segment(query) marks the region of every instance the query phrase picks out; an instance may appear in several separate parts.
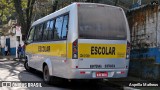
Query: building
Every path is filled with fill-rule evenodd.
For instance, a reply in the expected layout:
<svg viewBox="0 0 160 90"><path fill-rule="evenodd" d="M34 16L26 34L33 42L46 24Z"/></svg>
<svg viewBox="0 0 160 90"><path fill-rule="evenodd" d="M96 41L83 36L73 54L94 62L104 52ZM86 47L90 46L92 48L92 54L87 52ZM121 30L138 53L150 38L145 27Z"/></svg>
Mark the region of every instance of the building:
<svg viewBox="0 0 160 90"><path fill-rule="evenodd" d="M8 47L8 49L10 53L10 55L16 55L17 57L17 53L15 52L17 52L17 48L20 43L23 47L24 43L22 40L21 27L20 26L16 24L16 20L10 20L6 26L7 27L2 28L2 32L4 33L0 36L1 46L3 56L4 54L4 48L6 44Z"/></svg>
<svg viewBox="0 0 160 90"><path fill-rule="evenodd" d="M130 10L127 14L130 27L131 35L131 57L132 59L139 58L153 58L158 63L160 63L160 54L159 56L160 50L159 52L160 44L160 17L159 6L156 4L148 4L135 9Z"/></svg>

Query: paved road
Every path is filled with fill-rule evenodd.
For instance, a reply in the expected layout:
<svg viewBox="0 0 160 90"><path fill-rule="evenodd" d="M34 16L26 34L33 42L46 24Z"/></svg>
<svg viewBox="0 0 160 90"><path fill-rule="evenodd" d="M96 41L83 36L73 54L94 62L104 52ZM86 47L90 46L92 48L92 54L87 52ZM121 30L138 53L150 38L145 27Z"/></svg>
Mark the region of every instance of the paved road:
<svg viewBox="0 0 160 90"><path fill-rule="evenodd" d="M31 73L26 71L23 66L23 63L18 61L16 61L9 59L0 59L0 80L3 81L21 81L19 82L26 81L35 81L33 82L38 81L42 83L42 84L48 86L46 87L37 87L39 88L35 87L34 88L28 87L0 87L0 90L46 90L44 89L49 90L119 90L119 89L114 87L114 88L110 86L102 85L98 83L99 84L92 84L81 82L66 82L62 84L57 86L51 85L47 85L43 83L42 73L41 72L37 72L37 71Z"/></svg>

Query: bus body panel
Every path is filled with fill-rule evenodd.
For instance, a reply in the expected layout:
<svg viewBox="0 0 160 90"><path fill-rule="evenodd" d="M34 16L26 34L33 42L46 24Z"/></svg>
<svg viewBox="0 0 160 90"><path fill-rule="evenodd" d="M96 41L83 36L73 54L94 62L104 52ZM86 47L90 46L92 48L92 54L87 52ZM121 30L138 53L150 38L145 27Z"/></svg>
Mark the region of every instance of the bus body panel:
<svg viewBox="0 0 160 90"><path fill-rule="evenodd" d="M127 77L128 71L128 69L72 69L72 73L70 73L69 77L67 77L65 78L72 79L95 79L110 78L122 78ZM104 77L96 77L96 73L99 72L107 72L108 74L108 76ZM81 72L86 72L83 74L81 74ZM123 73L124 74L121 73L122 71Z"/></svg>
<svg viewBox="0 0 160 90"><path fill-rule="evenodd" d="M32 67L41 71L42 71L42 67L44 60L48 59L53 60L55 60L56 63L58 63L56 62L60 63L63 61L61 60L66 60L66 40L62 41L56 41L52 42L54 41L48 43L48 42L37 43L33 43L27 46L26 50L28 54L29 53L33 55L29 57L33 58L34 59L30 59L30 63L34 63L34 64L30 66ZM60 64L58 67L61 66ZM54 64L56 65L58 64Z"/></svg>
<svg viewBox="0 0 160 90"><path fill-rule="evenodd" d="M106 68L110 69L110 68L114 69L125 68L126 64L125 61L126 63L126 44L127 44L126 40L95 40L79 39L78 42L78 51L79 63L78 67L81 68L88 68L92 69L93 68L106 69Z"/></svg>

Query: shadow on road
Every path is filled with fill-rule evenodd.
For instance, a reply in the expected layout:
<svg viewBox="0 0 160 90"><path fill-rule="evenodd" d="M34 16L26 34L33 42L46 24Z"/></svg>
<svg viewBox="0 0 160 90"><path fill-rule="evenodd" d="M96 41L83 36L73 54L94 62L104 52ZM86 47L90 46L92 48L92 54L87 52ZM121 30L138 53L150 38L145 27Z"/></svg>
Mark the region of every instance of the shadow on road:
<svg viewBox="0 0 160 90"><path fill-rule="evenodd" d="M20 69L22 66L21 62L9 61L9 60L0 60L0 70L9 70L9 71L7 71L7 73L4 73L5 75L3 75L4 76L2 80L4 81L10 80L8 78L10 78L11 76L15 76L19 74L19 72L21 72L21 69ZM2 75L1 76L2 76Z"/></svg>
<svg viewBox="0 0 160 90"><path fill-rule="evenodd" d="M19 77L20 81L27 81L40 82L47 87L53 87L70 90L107 90L105 89L109 90L113 90L114 89L108 86L107 88L105 85L105 87L101 85L96 82L92 81L93 82L87 82L79 80L67 81L69 80L63 79L64 81L61 83L57 85L48 85L43 82L43 73L38 71L34 70L31 72L27 72L25 69L23 72L22 70L19 74Z"/></svg>
<svg viewBox="0 0 160 90"><path fill-rule="evenodd" d="M46 86L46 88L50 88L46 90L53 90L51 89L58 90L113 90L113 88L104 86L102 86L96 82L92 82L92 83L90 82L78 81L73 80L75 81L67 82L69 81L64 79L63 83L56 85L48 85L43 82L43 76L42 72L36 71L37 70L32 70L32 72L28 72L24 69L23 62L10 60L0 60L0 74L1 72L0 80L3 81L12 81L29 82L39 82ZM31 88L27 88L27 90L34 90L36 89ZM37 88L36 90L43 90L45 89L41 89ZM13 90L9 88L8 88L8 90Z"/></svg>

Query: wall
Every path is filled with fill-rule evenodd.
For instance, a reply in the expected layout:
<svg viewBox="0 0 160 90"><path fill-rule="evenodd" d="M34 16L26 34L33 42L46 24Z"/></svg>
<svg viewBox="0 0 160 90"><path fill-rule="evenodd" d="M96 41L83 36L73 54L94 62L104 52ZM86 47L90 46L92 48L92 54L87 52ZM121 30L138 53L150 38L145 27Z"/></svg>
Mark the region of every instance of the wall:
<svg viewBox="0 0 160 90"><path fill-rule="evenodd" d="M22 47L24 44L24 42L22 40L21 27L20 26L16 26L16 28L14 28L8 31L10 33L15 33L12 35L9 34L8 36L1 36L1 40L2 50L3 56L4 54L4 46L6 45L6 40L7 41L11 41L9 42L7 42L9 45L8 44L9 47L10 55L16 55L17 57L17 51L16 51L19 44L21 44ZM17 36L20 36L20 41L17 41Z"/></svg>
<svg viewBox="0 0 160 90"><path fill-rule="evenodd" d="M130 27L131 35L131 59L144 58L154 58L155 60L155 62L160 63L160 30L160 16L159 7L156 5L147 5L135 10L129 12L128 15L128 19Z"/></svg>
<svg viewBox="0 0 160 90"><path fill-rule="evenodd" d="M6 44L6 37L5 36L1 36L0 39L1 37L1 45L2 55L6 55L3 53L5 53L4 48Z"/></svg>
<svg viewBox="0 0 160 90"><path fill-rule="evenodd" d="M129 23L131 35L131 51L130 60L129 75L132 76L136 76L140 78L155 80L160 79L160 10L158 5L145 5L147 6L140 7L127 13L127 15Z"/></svg>
<svg viewBox="0 0 160 90"><path fill-rule="evenodd" d="M12 55L16 55L16 36L15 35L13 36L10 35L10 54Z"/></svg>

